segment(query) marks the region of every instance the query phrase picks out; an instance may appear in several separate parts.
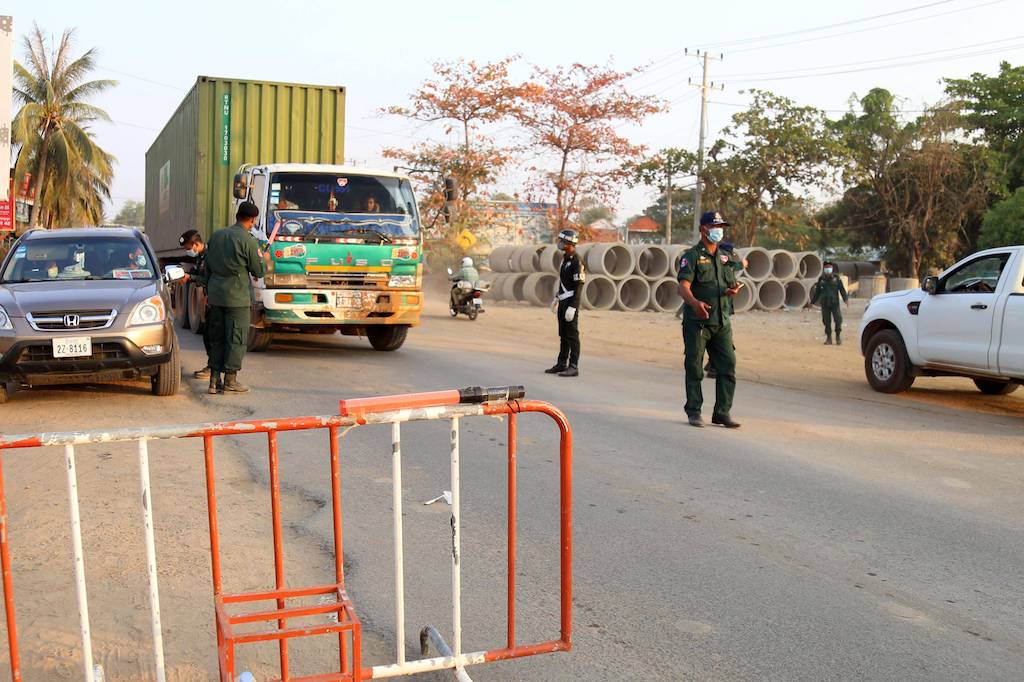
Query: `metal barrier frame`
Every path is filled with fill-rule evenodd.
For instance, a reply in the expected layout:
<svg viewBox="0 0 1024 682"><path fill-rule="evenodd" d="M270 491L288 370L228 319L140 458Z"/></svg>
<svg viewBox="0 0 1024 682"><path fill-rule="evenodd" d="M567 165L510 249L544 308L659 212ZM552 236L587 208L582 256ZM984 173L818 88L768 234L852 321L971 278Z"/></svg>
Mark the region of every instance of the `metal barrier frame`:
<svg viewBox="0 0 1024 682"><path fill-rule="evenodd" d="M136 441L138 445L154 663L158 682L166 681L162 640L147 440L198 438L203 439L219 664L222 680L234 681L234 643L278 639L282 680L345 680L378 679L452 668L460 679L466 680L465 666L572 649L572 430L564 413L547 402L514 398L523 394L522 388L470 389L341 401L339 415L225 422L191 425L0 436L0 557L12 681L21 681L11 569L7 511L2 466L5 449L64 446L74 562L85 681L94 681L75 464L75 445ZM362 667L359 622L344 587L340 476L340 430L370 424L392 425L392 448L396 599L396 663ZM421 649L425 656L430 640L442 655L408 662L405 657L404 558L401 512L401 423L442 419L451 421L450 451L452 499L452 645L450 649L436 629L428 625L421 632ZM462 651L461 598L460 419L475 416L507 416L507 490L508 502L506 642L504 647L466 653ZM559 428L560 638L532 644L518 644L516 632L517 414L538 413L549 415ZM224 595L222 589L214 461L214 437L267 433L275 566L275 590L245 595ZM285 587L276 437L279 432L327 429L329 436L336 584L291 590ZM338 633L340 673L301 678L289 678L287 640L292 637ZM332 625L287 629L286 618L335 613L338 621ZM277 610L229 616L225 605L255 601L276 601ZM277 631L233 636L231 624L278 620ZM336 601L326 606L287 608L285 599L319 594L334 595ZM346 632L352 640L352 667L347 653Z"/></svg>

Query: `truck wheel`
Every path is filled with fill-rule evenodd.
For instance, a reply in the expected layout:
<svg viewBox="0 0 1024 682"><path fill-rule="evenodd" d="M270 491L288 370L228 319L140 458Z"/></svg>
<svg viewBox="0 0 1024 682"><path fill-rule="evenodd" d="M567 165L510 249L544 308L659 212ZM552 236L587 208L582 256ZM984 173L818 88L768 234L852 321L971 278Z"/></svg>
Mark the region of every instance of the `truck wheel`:
<svg viewBox="0 0 1024 682"><path fill-rule="evenodd" d="M9 396L6 382L0 382L0 404L5 404L8 400Z"/></svg>
<svg viewBox="0 0 1024 682"><path fill-rule="evenodd" d="M911 372L912 367L901 336L898 332L892 329L885 329L872 336L867 345L865 356L865 371L868 382L874 390L884 393L897 393L905 391L911 387L915 379Z"/></svg>
<svg viewBox="0 0 1024 682"><path fill-rule="evenodd" d="M265 328L250 326L247 346L247 350L251 352L263 352L269 347L273 339L273 334Z"/></svg>
<svg viewBox="0 0 1024 682"><path fill-rule="evenodd" d="M179 287L175 297L175 303L178 323L182 329L186 329L190 328L190 321L189 300L191 295L192 285L186 282Z"/></svg>
<svg viewBox="0 0 1024 682"><path fill-rule="evenodd" d="M381 351L394 351L400 348L404 343L406 339L409 327L406 325L380 325L368 327L366 333L371 346L376 350Z"/></svg>
<svg viewBox="0 0 1024 682"><path fill-rule="evenodd" d="M203 321L203 311L205 307L204 294L201 286L190 286L189 291L187 308L189 329L194 333L200 333Z"/></svg>
<svg viewBox="0 0 1024 682"><path fill-rule="evenodd" d="M159 366L157 372L151 379L151 391L153 395L166 397L176 395L179 389L181 374L180 359L176 341L172 341L172 353L169 361Z"/></svg>
<svg viewBox="0 0 1024 682"><path fill-rule="evenodd" d="M982 393L990 395L1007 395L1017 390L1021 385L1014 381L1009 381L985 379L976 379L973 380L976 386Z"/></svg>

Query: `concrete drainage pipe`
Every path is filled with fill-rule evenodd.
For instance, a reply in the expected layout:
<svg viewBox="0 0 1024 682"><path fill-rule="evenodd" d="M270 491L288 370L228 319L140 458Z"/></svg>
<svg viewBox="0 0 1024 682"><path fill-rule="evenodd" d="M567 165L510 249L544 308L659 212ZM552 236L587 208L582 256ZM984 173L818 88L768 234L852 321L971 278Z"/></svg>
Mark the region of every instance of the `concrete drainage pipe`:
<svg viewBox="0 0 1024 682"><path fill-rule="evenodd" d="M651 283L650 291L651 291L648 309L658 312L675 312L682 306L683 302L681 297L678 292L679 284L675 278L667 277Z"/></svg>
<svg viewBox="0 0 1024 682"><path fill-rule="evenodd" d="M490 289L487 291L486 296L490 301L499 301L503 300L503 282L509 276L503 272L486 276L482 279L490 283Z"/></svg>
<svg viewBox="0 0 1024 682"><path fill-rule="evenodd" d="M512 266L510 260L513 253L517 247L507 245L497 247L493 249L488 259L490 267L495 273L507 273L512 271Z"/></svg>
<svg viewBox="0 0 1024 682"><path fill-rule="evenodd" d="M539 259L541 251L545 248L544 245L524 246L518 253L518 271L525 273L537 272L540 266Z"/></svg>
<svg viewBox="0 0 1024 682"><path fill-rule="evenodd" d="M589 310L608 310L615 306L617 299L617 290L615 282L611 278L601 275L589 275L585 281L581 294L582 306Z"/></svg>
<svg viewBox="0 0 1024 682"><path fill-rule="evenodd" d="M680 245L671 245L664 248L666 251L670 265L668 276L674 276L678 274L681 257L686 251L688 247Z"/></svg>
<svg viewBox="0 0 1024 682"><path fill-rule="evenodd" d="M814 287L817 283L817 278L806 278L799 280L801 284L804 288L807 293L808 301L809 304L812 295Z"/></svg>
<svg viewBox="0 0 1024 682"><path fill-rule="evenodd" d="M765 310L776 310L782 308L785 302L786 294L785 287L779 280L773 279L769 279L759 283L757 291L757 297L755 305L758 309Z"/></svg>
<svg viewBox="0 0 1024 682"><path fill-rule="evenodd" d="M801 280L791 280L784 283L785 298L784 305L788 308L802 308L807 304L809 299L808 291Z"/></svg>
<svg viewBox="0 0 1024 682"><path fill-rule="evenodd" d="M586 267L590 272L611 277L616 280L624 278L631 274L635 266L634 254L624 245L615 243L613 244L596 244L586 253Z"/></svg>
<svg viewBox="0 0 1024 682"><path fill-rule="evenodd" d="M638 312L643 310L649 305L651 294L651 285L645 278L637 276L629 276L618 282L616 307L618 310Z"/></svg>
<svg viewBox="0 0 1024 682"><path fill-rule="evenodd" d="M636 275L641 276L651 281L659 280L668 275L671 264L668 253L663 247L656 245L648 245L644 246L633 246L632 249L636 262L633 272Z"/></svg>
<svg viewBox="0 0 1024 682"><path fill-rule="evenodd" d="M815 252L798 252L793 255L797 258L799 264L797 276L802 279L817 279L822 273L822 260Z"/></svg>
<svg viewBox="0 0 1024 682"><path fill-rule="evenodd" d="M538 271L557 274L559 272L563 259L563 253L555 245L546 245L541 251L538 259L539 263L539 267Z"/></svg>
<svg viewBox="0 0 1024 682"><path fill-rule="evenodd" d="M525 279L523 284L524 300L538 306L549 306L554 295L557 284L557 276L550 273L530 273Z"/></svg>
<svg viewBox="0 0 1024 682"><path fill-rule="evenodd" d="M525 273L510 273L502 283L501 295L503 300L515 302L523 301L525 298L524 283L529 274Z"/></svg>
<svg viewBox="0 0 1024 682"><path fill-rule="evenodd" d="M792 279L797 276L799 268L799 262L792 252L780 249L768 252L772 260L772 274L773 278L784 281Z"/></svg>
<svg viewBox="0 0 1024 682"><path fill-rule="evenodd" d="M734 313L747 312L755 306L758 286L757 283L750 279L741 277L739 280L743 285L732 299Z"/></svg>
<svg viewBox="0 0 1024 682"><path fill-rule="evenodd" d="M747 260L747 266L745 272L746 277L757 282L763 281L771 276L772 272L772 259L767 250L759 247L749 247L751 248L738 249L737 253Z"/></svg>

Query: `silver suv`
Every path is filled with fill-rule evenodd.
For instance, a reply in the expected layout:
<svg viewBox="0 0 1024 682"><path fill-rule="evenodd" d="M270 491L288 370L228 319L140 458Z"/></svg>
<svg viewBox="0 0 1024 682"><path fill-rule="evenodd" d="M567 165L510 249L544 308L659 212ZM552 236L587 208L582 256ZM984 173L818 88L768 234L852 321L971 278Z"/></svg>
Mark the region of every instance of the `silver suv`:
<svg viewBox="0 0 1024 682"><path fill-rule="evenodd" d="M7 382L35 385L150 379L153 395L168 396L178 392L180 377L178 346L170 310L169 284L184 277L182 269L172 265L162 274L150 243L139 230L123 228L74 228L30 231L16 241L0 267L0 403L7 401Z"/></svg>

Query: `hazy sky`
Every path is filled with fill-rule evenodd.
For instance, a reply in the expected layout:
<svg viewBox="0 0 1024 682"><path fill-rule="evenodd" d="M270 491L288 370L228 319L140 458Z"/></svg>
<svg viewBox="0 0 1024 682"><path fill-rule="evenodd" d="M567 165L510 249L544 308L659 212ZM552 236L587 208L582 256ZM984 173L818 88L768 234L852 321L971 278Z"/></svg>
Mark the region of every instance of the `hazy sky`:
<svg viewBox="0 0 1024 682"><path fill-rule="evenodd" d="M408 94L429 75L432 61L462 58L490 61L518 52L525 64L607 63L623 69L649 64L649 71L628 81L635 92L657 95L673 103L671 110L637 127L623 128L630 138L654 149L667 146L696 147L699 111L698 89L687 86L687 77L699 77L697 60L682 53L687 46L726 53L723 61L712 63L712 79L727 86L711 96L709 134L712 138L748 98L742 91L751 87L765 88L829 111L846 109L850 95L882 85L905 99L907 109L918 109L941 98L941 77L964 77L975 71L994 72L1002 59L1018 64L1024 57L1024 3L1019 0L864 0L841 3L805 0L694 2L634 0L624 3L521 0L517 2L346 2L249 0L245 2L83 2L79 0L17 0L3 11L13 14L18 37L35 22L51 34L75 26L78 51L98 47L99 77L117 79L121 84L95 101L109 112L115 123L96 127L98 141L119 160L113 188L115 210L127 199L144 199L144 153L199 74L347 86L346 157L363 165L389 168L379 149L443 135L439 130L376 114L380 107L404 103ZM651 190L624 191L618 209L621 218L636 214L651 201ZM496 189L518 192L522 173L511 173Z"/></svg>

